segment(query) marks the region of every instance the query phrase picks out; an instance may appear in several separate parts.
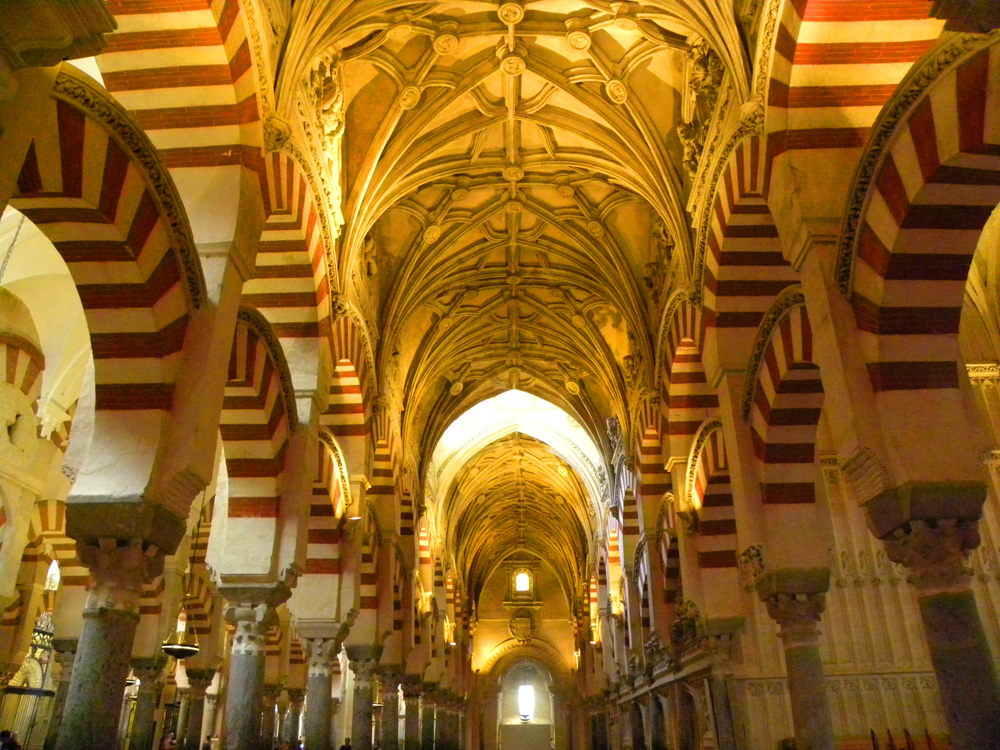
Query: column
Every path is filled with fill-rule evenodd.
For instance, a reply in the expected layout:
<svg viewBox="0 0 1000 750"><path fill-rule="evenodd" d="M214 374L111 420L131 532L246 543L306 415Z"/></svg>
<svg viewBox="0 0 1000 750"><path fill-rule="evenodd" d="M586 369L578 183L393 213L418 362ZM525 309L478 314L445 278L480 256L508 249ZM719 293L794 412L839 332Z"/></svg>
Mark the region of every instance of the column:
<svg viewBox="0 0 1000 750"><path fill-rule="evenodd" d="M288 743L294 746L297 742L300 732L300 721L302 709L304 701L304 691L297 689L288 689L289 701L288 715L286 719L284 736L282 737L283 741Z"/></svg>
<svg viewBox="0 0 1000 750"><path fill-rule="evenodd" d="M398 697L400 681L400 671L391 669L383 669L381 673L382 693L382 727L381 746L382 750L399 750L398 722L399 716L399 701Z"/></svg>
<svg viewBox="0 0 1000 750"><path fill-rule="evenodd" d="M310 750L328 750L331 746L331 703L332 681L332 662L339 653L341 644L334 638L311 638L301 640L308 659L307 698L304 733L306 745Z"/></svg>
<svg viewBox="0 0 1000 750"><path fill-rule="evenodd" d="M131 749L136 750L151 750L153 745L155 717L156 710L162 690L162 684L159 679L167 660L165 656L137 658L132 660L132 669L139 682L136 697L136 707L133 722Z"/></svg>
<svg viewBox="0 0 1000 750"><path fill-rule="evenodd" d="M186 673L189 684L187 719L184 734L184 743L180 746L185 750L200 750L202 739L202 729L204 724L206 692L214 679L215 669L187 668Z"/></svg>
<svg viewBox="0 0 1000 750"><path fill-rule="evenodd" d="M447 704L449 699L446 698L436 701L435 711L434 730L434 743L435 750L452 750L449 737L449 720Z"/></svg>
<svg viewBox="0 0 1000 750"><path fill-rule="evenodd" d="M966 564L967 554L979 544L978 520L968 519L912 520L883 538L889 559L910 568L909 581L914 587L931 659L935 672L953 747L957 750L992 747L1000 736L1000 684L971 586L971 573Z"/></svg>
<svg viewBox="0 0 1000 750"><path fill-rule="evenodd" d="M373 683L381 648L368 646L351 646L347 648L350 666L355 676L354 683L353 710L351 736L353 750L372 750L373 702Z"/></svg>
<svg viewBox="0 0 1000 750"><path fill-rule="evenodd" d="M825 595L821 593L774 593L764 598L768 613L780 626L779 636L783 643L796 746L813 750L834 750L834 739L830 709L825 687L825 680L818 643L819 631L816 626L825 607Z"/></svg>
<svg viewBox="0 0 1000 750"><path fill-rule="evenodd" d="M277 700L280 693L280 687L273 685L264 685L262 692L262 710L260 744L260 750L273 750L275 738L276 708Z"/></svg>
<svg viewBox="0 0 1000 750"><path fill-rule="evenodd" d="M204 717L203 721L204 733L206 737L211 737L215 736L218 716L219 696L217 695L208 694L206 696Z"/></svg>
<svg viewBox="0 0 1000 750"><path fill-rule="evenodd" d="M286 732L286 723L288 715L288 705L287 694L283 693L278 699L277 706L277 723L276 736L279 743L284 743L284 739Z"/></svg>
<svg viewBox="0 0 1000 750"><path fill-rule="evenodd" d="M404 741L404 750L420 750L420 707L421 685L415 677L409 676L402 682L405 712Z"/></svg>
<svg viewBox="0 0 1000 750"><path fill-rule="evenodd" d="M179 748L185 748L185 743L188 720L188 716L190 708L190 688L178 688L177 693L179 697L179 704L177 718L176 740Z"/></svg>
<svg viewBox="0 0 1000 750"><path fill-rule="evenodd" d="M435 724L435 715L433 687L429 685L423 685L423 696L421 702L421 737L420 750L434 750Z"/></svg>
<svg viewBox="0 0 1000 750"><path fill-rule="evenodd" d="M497 750L498 746L499 718L499 689L495 688L483 691L482 702L483 717L481 729L483 739L481 746L486 750Z"/></svg>
<svg viewBox="0 0 1000 750"><path fill-rule="evenodd" d="M247 604L229 606L225 614L227 620L235 625L226 694L226 729L224 746L226 750L250 750L259 746L261 713L266 645L266 633L270 625L273 612L267 604Z"/></svg>
<svg viewBox="0 0 1000 750"><path fill-rule="evenodd" d="M730 697L731 653L732 641L736 634L742 627L742 620L727 619L710 621L705 625L708 636L709 648L712 655L712 667L709 679L709 690L715 724L716 743L721 750L736 750L736 734Z"/></svg>
<svg viewBox="0 0 1000 750"><path fill-rule="evenodd" d="M567 699L567 695L566 691L550 688L550 693L552 697L553 711L552 721L553 725L554 743L555 750L568 750L568 739L570 703Z"/></svg>
<svg viewBox="0 0 1000 750"><path fill-rule="evenodd" d="M139 618L138 607L142 585L162 571L163 557L154 547L144 550L142 541L103 538L94 543L77 542L79 560L90 568L93 578L83 616L84 620L57 745L57 750L117 750L117 727L123 701L125 684L130 668L131 651Z"/></svg>
<svg viewBox="0 0 1000 750"><path fill-rule="evenodd" d="M44 750L55 750L57 740L72 674L74 659L78 643L77 639L56 639L52 641L54 659L60 664L61 668L54 698L48 730L44 743Z"/></svg>

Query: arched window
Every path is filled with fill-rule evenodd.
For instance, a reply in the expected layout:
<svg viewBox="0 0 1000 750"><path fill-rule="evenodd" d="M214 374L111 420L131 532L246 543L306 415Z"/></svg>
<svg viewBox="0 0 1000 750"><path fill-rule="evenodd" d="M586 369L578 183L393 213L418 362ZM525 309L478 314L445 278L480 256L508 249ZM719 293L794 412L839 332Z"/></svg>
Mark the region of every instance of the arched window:
<svg viewBox="0 0 1000 750"><path fill-rule="evenodd" d="M521 571L515 574L515 592L531 592L531 578L529 573L525 571Z"/></svg>

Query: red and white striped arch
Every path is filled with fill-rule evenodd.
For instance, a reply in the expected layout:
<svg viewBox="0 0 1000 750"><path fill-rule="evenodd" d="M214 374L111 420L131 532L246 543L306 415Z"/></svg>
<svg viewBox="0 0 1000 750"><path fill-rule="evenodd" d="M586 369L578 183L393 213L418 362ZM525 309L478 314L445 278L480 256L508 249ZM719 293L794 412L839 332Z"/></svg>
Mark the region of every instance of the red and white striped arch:
<svg viewBox="0 0 1000 750"><path fill-rule="evenodd" d="M159 419L148 422L148 429L165 422L182 362L181 354L189 318L204 298L204 283L179 196L170 177L160 166L147 139L124 111L104 94L65 69L56 76L53 96L34 113L32 139L21 163L4 162L15 173L0 176L0 183L15 185L9 202L40 228L62 256L76 284L86 316L95 363L97 426L94 440L101 441L107 417L114 413L159 412Z"/></svg>
<svg viewBox="0 0 1000 750"><path fill-rule="evenodd" d="M726 453L721 422L713 420L704 424L695 439L688 465L687 489L690 501L698 511L699 517L698 538L698 562L701 569L736 568L736 525L728 459Z"/></svg>
<svg viewBox="0 0 1000 750"><path fill-rule="evenodd" d="M667 426L667 446L664 452L669 456L686 456L689 452L692 439L703 422L718 412L718 399L714 389L709 386L704 370L702 356L706 321L701 309L684 298L675 308L668 325L660 357L661 365L660 377L661 411Z"/></svg>
<svg viewBox="0 0 1000 750"><path fill-rule="evenodd" d="M800 295L798 301L781 313L765 336L767 342L753 382L753 399L749 416L754 450L763 467L761 485L762 501L765 505L811 503L815 500L817 428L824 401L824 391L818 367L813 363L813 336L805 305Z"/></svg>
<svg viewBox="0 0 1000 750"><path fill-rule="evenodd" d="M857 232L852 275L851 298L874 391L958 388L959 381L957 335L968 269L984 223L1000 201L1000 48L996 43L961 62L937 79L895 128L871 182Z"/></svg>
<svg viewBox="0 0 1000 750"><path fill-rule="evenodd" d="M258 171L263 136L257 78L247 32L247 23L238 0L108 0L109 9L115 16L119 29L106 37L107 47L97 60L106 87L143 127L170 168L190 170L184 179L209 185L219 178L210 171L219 166L243 165Z"/></svg>
<svg viewBox="0 0 1000 750"><path fill-rule="evenodd" d="M317 453L317 466L313 485L307 536L305 575L335 575L341 573L340 546L346 501L348 497L344 483L346 472L341 454L335 440L324 431L320 431L320 449Z"/></svg>
<svg viewBox="0 0 1000 750"><path fill-rule="evenodd" d="M236 539L244 532L250 538L274 540L280 508L281 479L290 432L296 424L295 408L288 369L280 346L261 315L247 308L240 310L234 338L220 424L220 430L229 480L228 515L229 535Z"/></svg>
<svg viewBox="0 0 1000 750"><path fill-rule="evenodd" d="M369 347L365 339L365 333L351 314L340 314L331 325L331 348L336 369L331 380L329 405L326 413L321 416L321 423L339 438L364 437L369 433L372 408L371 377L373 370Z"/></svg>
<svg viewBox="0 0 1000 750"><path fill-rule="evenodd" d="M943 29L944 21L929 18L932 0L868 0L859 3L840 0L791 0L783 4L767 86L767 171L770 178L772 162L786 152L862 148L880 109L912 65L935 43Z"/></svg>
<svg viewBox="0 0 1000 750"><path fill-rule="evenodd" d="M739 142L726 162L713 200L706 238L706 249L703 261L703 302L708 345L727 349L725 357L745 361L756 330L776 295L798 277L783 256L778 231L764 195L764 165L763 144L758 136L750 136Z"/></svg>
<svg viewBox="0 0 1000 750"><path fill-rule="evenodd" d="M299 164L285 152L272 152L264 158L261 177L266 219L257 255L254 278L245 282L243 300L263 313L279 338L313 338L326 335L330 317L330 299L329 276L319 207Z"/></svg>

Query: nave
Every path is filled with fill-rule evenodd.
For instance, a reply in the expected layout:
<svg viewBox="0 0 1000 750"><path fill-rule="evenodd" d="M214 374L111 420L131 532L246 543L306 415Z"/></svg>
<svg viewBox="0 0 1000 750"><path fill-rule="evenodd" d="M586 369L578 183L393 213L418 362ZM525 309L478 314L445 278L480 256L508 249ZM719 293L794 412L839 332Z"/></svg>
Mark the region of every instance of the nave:
<svg viewBox="0 0 1000 750"><path fill-rule="evenodd" d="M823 750L1000 748L1000 30L1000 10L986 0L0 0L0 457L0 725L32 750L271 750L275 747L363 750Z"/></svg>

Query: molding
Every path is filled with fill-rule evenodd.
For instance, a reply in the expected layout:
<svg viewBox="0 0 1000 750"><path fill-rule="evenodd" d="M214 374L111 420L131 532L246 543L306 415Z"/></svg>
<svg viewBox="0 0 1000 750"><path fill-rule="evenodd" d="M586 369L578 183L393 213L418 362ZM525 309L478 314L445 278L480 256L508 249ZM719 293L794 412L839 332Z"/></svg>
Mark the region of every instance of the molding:
<svg viewBox="0 0 1000 750"><path fill-rule="evenodd" d="M710 435L717 430L722 430L722 421L718 418L712 418L701 425L693 442L686 471L685 490L686 494L685 503L688 507L692 504L694 495L694 484L697 465L705 445Z"/></svg>
<svg viewBox="0 0 1000 750"><path fill-rule="evenodd" d="M741 403L741 413L744 420L749 424L753 404L758 382L760 365L777 323L794 307L804 306L805 300L803 290L800 284L793 284L781 291L759 326L756 339L748 363L747 376L744 382L744 391Z"/></svg>
<svg viewBox="0 0 1000 750"><path fill-rule="evenodd" d="M354 499L351 490L350 476L348 472L345 458L334 436L326 428L321 428L318 433L318 440L330 450L336 474L341 486L341 492L344 499L344 506L345 510L353 506Z"/></svg>
<svg viewBox="0 0 1000 750"><path fill-rule="evenodd" d="M132 161L138 164L158 208L158 212L166 221L172 251L180 262L186 281L185 285L191 306L195 310L199 309L206 299L205 285L197 249L190 231L190 225L185 209L169 171L163 164L156 149L140 127L136 125L128 112L106 94L94 88L68 66L63 66L56 78L52 96L77 107L102 124L119 143Z"/></svg>

